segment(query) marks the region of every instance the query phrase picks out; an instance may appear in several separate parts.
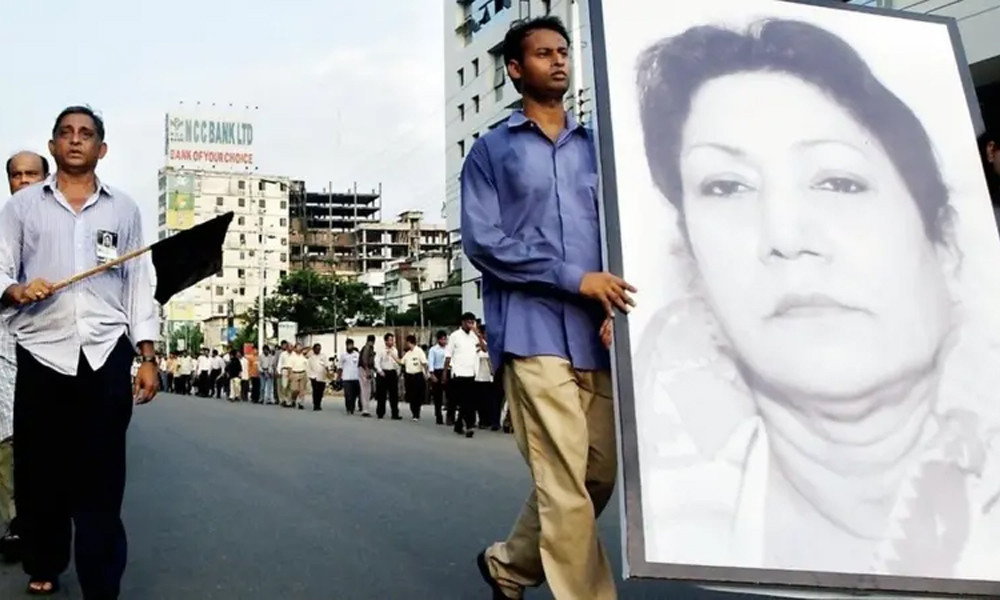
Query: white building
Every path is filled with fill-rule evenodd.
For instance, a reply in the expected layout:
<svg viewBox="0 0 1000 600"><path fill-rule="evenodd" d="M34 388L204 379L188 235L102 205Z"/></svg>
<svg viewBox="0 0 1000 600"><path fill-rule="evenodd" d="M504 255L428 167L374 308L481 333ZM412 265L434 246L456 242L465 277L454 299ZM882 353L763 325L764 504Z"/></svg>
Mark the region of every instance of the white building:
<svg viewBox="0 0 1000 600"><path fill-rule="evenodd" d="M353 233L357 274L357 279L370 287L374 297L382 303L392 303L393 294L387 291L387 273L394 268L392 264L424 256L445 256L449 249L448 230L446 225L423 222L423 211L409 210L399 214L396 221L365 222L358 224ZM447 281L447 271L444 276Z"/></svg>
<svg viewBox="0 0 1000 600"><path fill-rule="evenodd" d="M163 308L161 331L165 337L168 322L174 329L183 323L201 324L208 319L238 315L253 307L263 283L265 295L271 294L288 270L289 181L288 177L266 177L254 174L213 172L166 167L159 172L159 238L163 239L177 231L208 220L229 211L236 213L224 244L222 272L178 294Z"/></svg>
<svg viewBox="0 0 1000 600"><path fill-rule="evenodd" d="M425 292L446 287L449 275L449 260L445 255L429 255L396 262L384 274L386 303L392 306L399 312L404 312L421 301L419 292Z"/></svg>
<svg viewBox="0 0 1000 600"><path fill-rule="evenodd" d="M502 41L512 22L551 14L560 17L570 33L574 60L574 77L567 100L567 108L583 121L589 122L592 112L592 92L589 62L585 55L587 29L585 3L577 0L445 0L445 10L446 152L446 197L444 211L453 249L453 269L462 273L462 309L482 315L480 275L461 253L459 189L459 177L465 155L477 138L505 120L513 109L520 106L520 97L506 75L506 67L502 55Z"/></svg>

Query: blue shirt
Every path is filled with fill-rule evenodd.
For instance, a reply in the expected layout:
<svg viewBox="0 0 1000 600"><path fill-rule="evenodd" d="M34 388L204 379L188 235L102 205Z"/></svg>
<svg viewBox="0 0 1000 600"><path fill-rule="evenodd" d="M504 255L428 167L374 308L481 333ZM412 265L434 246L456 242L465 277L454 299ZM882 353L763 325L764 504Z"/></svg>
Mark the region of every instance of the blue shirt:
<svg viewBox="0 0 1000 600"><path fill-rule="evenodd" d="M433 372L434 371L443 370L446 357L446 349L438 344L436 344L430 348L428 354L429 370Z"/></svg>
<svg viewBox="0 0 1000 600"><path fill-rule="evenodd" d="M494 365L500 365L505 354L518 357L553 356L565 358L578 370L609 370L610 356L599 340L599 329L605 315L599 303L578 295L584 273L603 270L598 203L598 179L596 151L592 133L568 115L566 126L554 144L523 112L517 111L504 124L477 140L464 163L461 178L462 241L465 254L482 273L482 292L490 356Z"/></svg>
<svg viewBox="0 0 1000 600"><path fill-rule="evenodd" d="M12 196L0 212L0 290L41 277L55 283L99 265L98 240L108 240L118 257L144 245L139 207L127 195L102 183L77 214L57 188L54 176L44 182L27 187ZM13 337L42 364L64 375L76 375L81 350L94 370L102 366L122 335L127 333L134 343L158 340L158 319L154 300L149 256L145 255L61 289L47 300L15 310L8 323Z"/></svg>

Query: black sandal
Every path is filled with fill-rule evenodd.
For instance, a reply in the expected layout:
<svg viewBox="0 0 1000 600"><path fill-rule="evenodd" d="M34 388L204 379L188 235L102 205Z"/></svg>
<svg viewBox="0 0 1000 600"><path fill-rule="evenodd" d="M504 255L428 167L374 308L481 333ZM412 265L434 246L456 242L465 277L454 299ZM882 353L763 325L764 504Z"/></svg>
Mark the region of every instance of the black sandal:
<svg viewBox="0 0 1000 600"><path fill-rule="evenodd" d="M52 579L52 580L37 578L32 578L29 583L26 589L26 593L31 596L50 596L60 592L60 584L58 579ZM51 586L49 590L41 589L45 584L49 584Z"/></svg>

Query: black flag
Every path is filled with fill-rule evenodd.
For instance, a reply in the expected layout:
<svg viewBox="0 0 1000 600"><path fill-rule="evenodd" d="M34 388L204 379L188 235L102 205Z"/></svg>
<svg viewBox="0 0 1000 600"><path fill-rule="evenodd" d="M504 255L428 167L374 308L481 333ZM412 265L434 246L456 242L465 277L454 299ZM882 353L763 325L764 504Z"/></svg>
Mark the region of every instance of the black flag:
<svg viewBox="0 0 1000 600"><path fill-rule="evenodd" d="M222 270L223 255L222 248L226 234L234 216L234 212L228 212L215 218L178 233L151 245L152 260L157 279L155 298L160 304L165 304L175 294Z"/></svg>

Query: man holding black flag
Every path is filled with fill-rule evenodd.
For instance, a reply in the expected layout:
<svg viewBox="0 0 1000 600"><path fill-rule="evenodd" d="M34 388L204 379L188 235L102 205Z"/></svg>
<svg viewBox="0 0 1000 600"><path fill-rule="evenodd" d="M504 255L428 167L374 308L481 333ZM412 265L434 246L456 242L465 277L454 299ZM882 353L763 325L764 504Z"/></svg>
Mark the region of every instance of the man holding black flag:
<svg viewBox="0 0 1000 600"><path fill-rule="evenodd" d="M76 568L85 600L117 598L126 562L126 537L120 514L125 484L125 438L134 403L148 403L158 392L159 380L154 348L158 327L147 260L130 260L57 291L53 283L106 263L143 246L140 211L132 199L96 178L95 169L106 153L104 121L88 107L69 107L56 120L49 149L58 167L54 176L13 196L0 213L0 284L3 306L18 307L9 324L17 343L18 374L15 395L15 480L24 548L23 566L30 579L28 594L45 596L59 589L59 577L68 565L75 524ZM138 349L142 361L133 390L129 368Z"/></svg>

